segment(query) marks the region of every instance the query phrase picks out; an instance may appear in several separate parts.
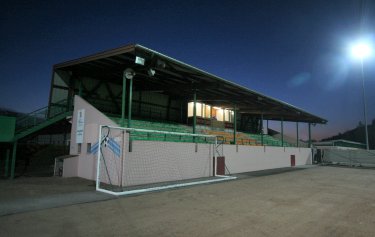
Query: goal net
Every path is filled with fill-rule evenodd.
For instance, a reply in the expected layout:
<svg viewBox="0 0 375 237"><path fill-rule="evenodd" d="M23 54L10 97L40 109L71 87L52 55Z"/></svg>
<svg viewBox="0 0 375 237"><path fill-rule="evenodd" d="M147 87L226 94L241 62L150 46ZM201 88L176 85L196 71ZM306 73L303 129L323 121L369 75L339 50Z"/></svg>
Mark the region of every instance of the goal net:
<svg viewBox="0 0 375 237"><path fill-rule="evenodd" d="M122 195L139 193L206 183L216 182L236 178L229 176L220 176L216 174L216 154L217 140L216 136L209 135L171 132L107 126L100 126L97 153L97 171L96 190L116 195Z"/></svg>

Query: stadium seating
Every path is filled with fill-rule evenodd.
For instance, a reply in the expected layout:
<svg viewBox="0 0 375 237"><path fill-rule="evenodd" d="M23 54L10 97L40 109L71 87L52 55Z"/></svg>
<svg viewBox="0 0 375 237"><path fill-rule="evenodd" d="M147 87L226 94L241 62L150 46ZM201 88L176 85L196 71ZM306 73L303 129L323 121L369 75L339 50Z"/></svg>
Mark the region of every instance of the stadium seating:
<svg viewBox="0 0 375 237"><path fill-rule="evenodd" d="M223 143L226 144L233 144L233 132L229 132L212 130L202 130L201 132L204 134L215 135L221 137L222 137ZM262 144L257 141L257 140L250 137L246 134L241 132L237 132L236 137L237 142L236 143L240 145L259 145Z"/></svg>
<svg viewBox="0 0 375 237"><path fill-rule="evenodd" d="M282 141L269 135L265 135L264 133L263 138L263 143L264 145L273 146L284 146L289 147L293 145L286 142L287 141L282 142ZM248 134L251 138L255 139L261 143L262 137L262 135L258 134Z"/></svg>
<svg viewBox="0 0 375 237"><path fill-rule="evenodd" d="M236 144L241 145L253 145L257 146L262 145L262 135L258 134L253 134L240 132L236 132ZM208 130L202 130L202 133L207 134L219 136L223 137L224 143L225 144L233 144L233 132L218 131ZM284 141L284 143L280 140L269 135L263 135L263 144L269 146L284 146L288 147L293 146L293 145Z"/></svg>
<svg viewBox="0 0 375 237"><path fill-rule="evenodd" d="M192 127L190 126L174 123L165 123L156 121L136 120L132 120L131 123L132 127L135 128L150 130L155 130L172 132L185 133L192 133ZM191 137L167 134L154 134L137 131L131 133L132 140L148 140L161 141L184 142L193 142L193 138ZM253 134L240 132L236 132L236 144L243 145L262 146L262 135L258 134ZM219 137L218 141L227 144L233 144L233 132L222 131L203 129L198 132L204 134L211 135L215 135ZM263 145L272 146L294 146L284 141L282 145L282 141L269 135L263 135ZM207 142L206 138L194 138L194 142ZM119 125L121 122L121 118L115 117L110 118ZM127 120L125 118L125 124L127 124Z"/></svg>
<svg viewBox="0 0 375 237"><path fill-rule="evenodd" d="M131 127L135 128L153 130L167 131L172 132L187 133L191 133L192 131L192 127L180 124L172 123L165 123L154 121L136 120L132 120L131 123ZM121 118L115 117L111 117L112 120L118 124L122 123L121 122ZM125 124L127 124L127 119L125 119Z"/></svg>

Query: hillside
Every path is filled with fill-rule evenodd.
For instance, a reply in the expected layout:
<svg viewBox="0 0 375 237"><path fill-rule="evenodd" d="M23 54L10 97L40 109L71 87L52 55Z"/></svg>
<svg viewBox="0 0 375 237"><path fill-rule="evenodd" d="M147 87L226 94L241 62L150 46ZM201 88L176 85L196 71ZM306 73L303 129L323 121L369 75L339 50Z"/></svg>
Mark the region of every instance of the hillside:
<svg viewBox="0 0 375 237"><path fill-rule="evenodd" d="M360 123L357 127L351 130L349 130L343 133L340 133L334 136L323 139L321 141L335 140L342 139L357 142L364 143L365 145L365 126ZM375 149L375 118L369 126L368 124L368 128L369 148L371 149Z"/></svg>

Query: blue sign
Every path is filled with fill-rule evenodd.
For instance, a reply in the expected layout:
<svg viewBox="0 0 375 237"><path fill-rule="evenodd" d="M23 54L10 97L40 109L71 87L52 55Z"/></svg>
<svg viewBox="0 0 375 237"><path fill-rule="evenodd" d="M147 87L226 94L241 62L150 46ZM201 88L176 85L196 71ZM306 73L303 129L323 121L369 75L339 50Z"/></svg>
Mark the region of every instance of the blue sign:
<svg viewBox="0 0 375 237"><path fill-rule="evenodd" d="M112 138L110 138L106 137L104 140L104 147L108 147L115 155L115 156L120 157L121 152L121 148L119 144ZM92 154L96 154L98 152L99 146L98 142L92 146L90 151Z"/></svg>

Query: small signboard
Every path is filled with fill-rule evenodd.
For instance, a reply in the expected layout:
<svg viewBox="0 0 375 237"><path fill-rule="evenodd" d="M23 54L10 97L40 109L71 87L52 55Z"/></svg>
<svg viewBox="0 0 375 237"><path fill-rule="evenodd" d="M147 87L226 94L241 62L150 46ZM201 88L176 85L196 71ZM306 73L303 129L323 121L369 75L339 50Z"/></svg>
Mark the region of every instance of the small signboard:
<svg viewBox="0 0 375 237"><path fill-rule="evenodd" d="M76 143L83 143L84 129L84 125L85 121L84 120L85 114L85 110L83 109L79 110L78 109L77 120L76 137Z"/></svg>

